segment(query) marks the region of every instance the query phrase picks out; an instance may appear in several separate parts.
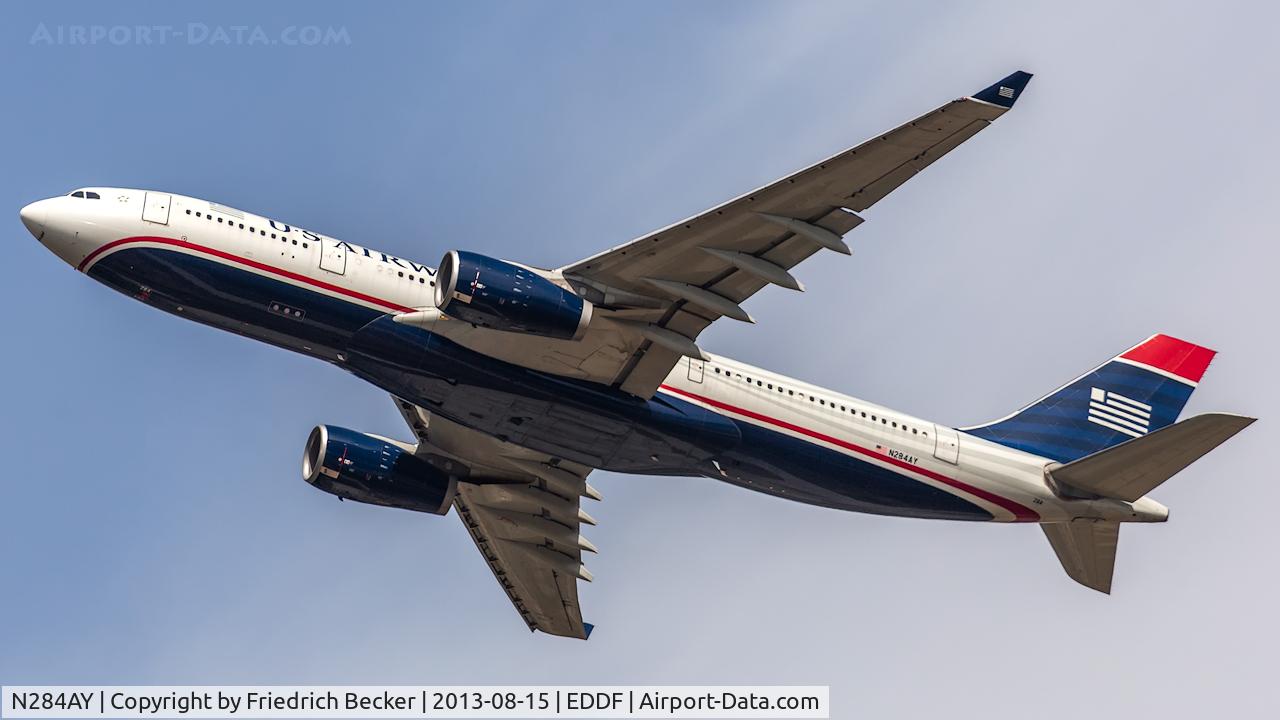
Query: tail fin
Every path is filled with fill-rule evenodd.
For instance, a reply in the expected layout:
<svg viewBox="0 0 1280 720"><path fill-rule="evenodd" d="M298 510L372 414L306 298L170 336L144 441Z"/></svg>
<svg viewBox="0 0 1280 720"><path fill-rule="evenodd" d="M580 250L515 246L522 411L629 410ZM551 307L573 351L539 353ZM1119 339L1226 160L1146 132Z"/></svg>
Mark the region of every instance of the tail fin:
<svg viewBox="0 0 1280 720"><path fill-rule="evenodd" d="M1215 351L1165 335L1154 335L1136 346L1008 417L986 425L962 429L971 435L1065 463L1073 461L1173 424L1215 355Z"/></svg>

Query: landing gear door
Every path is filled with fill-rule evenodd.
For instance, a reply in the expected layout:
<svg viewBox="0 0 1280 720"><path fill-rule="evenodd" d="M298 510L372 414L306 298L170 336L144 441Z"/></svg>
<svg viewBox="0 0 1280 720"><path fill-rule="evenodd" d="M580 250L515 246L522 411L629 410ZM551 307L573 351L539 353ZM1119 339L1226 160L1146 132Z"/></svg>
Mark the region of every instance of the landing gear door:
<svg viewBox="0 0 1280 720"><path fill-rule="evenodd" d="M958 464L958 433L955 429L934 424L935 443L934 456L939 459L952 464Z"/></svg>
<svg viewBox="0 0 1280 720"><path fill-rule="evenodd" d="M142 220L167 226L172 196L166 193L145 192Z"/></svg>
<svg viewBox="0 0 1280 720"><path fill-rule="evenodd" d="M321 250L320 269L340 275L344 274L347 260L347 250L345 245L331 238L324 237L321 241Z"/></svg>

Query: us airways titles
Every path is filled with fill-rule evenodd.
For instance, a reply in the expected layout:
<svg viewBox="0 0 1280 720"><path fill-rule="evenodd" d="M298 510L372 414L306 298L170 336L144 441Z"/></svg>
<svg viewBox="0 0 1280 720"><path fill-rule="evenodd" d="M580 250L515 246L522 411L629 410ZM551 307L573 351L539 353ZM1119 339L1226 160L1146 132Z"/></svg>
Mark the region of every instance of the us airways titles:
<svg viewBox="0 0 1280 720"><path fill-rule="evenodd" d="M269 225L274 229L282 233L290 233L295 230L307 239L321 244L322 249L325 241L333 243L332 247L345 249L349 252L373 259L378 259L382 262L395 265L403 269L425 274L430 277L436 276L436 270L428 266L418 264L413 261L386 254L380 251L373 251L368 248L344 241L324 236L302 228L295 228L285 223L279 223L270 219L266 219Z"/></svg>

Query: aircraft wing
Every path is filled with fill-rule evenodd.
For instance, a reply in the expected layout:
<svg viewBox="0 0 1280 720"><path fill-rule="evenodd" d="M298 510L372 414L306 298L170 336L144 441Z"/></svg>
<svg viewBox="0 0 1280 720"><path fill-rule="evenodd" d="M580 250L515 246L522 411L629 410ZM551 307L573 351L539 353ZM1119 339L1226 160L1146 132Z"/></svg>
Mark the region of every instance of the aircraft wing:
<svg viewBox="0 0 1280 720"><path fill-rule="evenodd" d="M579 506L583 495L598 500L600 496L584 479L591 469L517 447L441 418L399 398L393 399L418 438L418 454L460 476L454 507L481 554L528 627L548 634L587 639L593 626L583 622L578 599L578 580L592 580L582 563L582 551L597 551L579 533L581 523L596 524Z"/></svg>
<svg viewBox="0 0 1280 720"><path fill-rule="evenodd" d="M851 252L841 237L863 221L859 215L924 168L980 131L1011 108L1032 76L1020 70L972 96L956 99L899 127L773 183L663 229L560 269L566 281L625 329L621 343L616 338L612 346L626 348L625 355L596 372L597 378L641 397L650 397L682 355L701 356L693 340L712 322L723 315L751 322L740 304L769 283L802 290L789 270L823 248L846 254Z"/></svg>

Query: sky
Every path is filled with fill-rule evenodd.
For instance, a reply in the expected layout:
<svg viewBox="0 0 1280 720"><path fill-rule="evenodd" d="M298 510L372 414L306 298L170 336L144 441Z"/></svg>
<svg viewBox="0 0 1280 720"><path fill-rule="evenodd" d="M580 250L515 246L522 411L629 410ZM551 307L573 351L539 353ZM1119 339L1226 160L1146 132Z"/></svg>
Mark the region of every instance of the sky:
<svg viewBox="0 0 1280 720"><path fill-rule="evenodd" d="M1275 193L1280 184L1278 11L1264 3L917 3L706 3L6 3L0 12L0 75L10 103L0 118L0 208L8 208L0 300L11 312L0 360L0 684L830 684L834 717L890 717L1275 716L1274 672L1280 598L1274 513L1280 490L1266 450L1279 409ZM385 395L333 367L159 313L76 274L28 235L16 214L21 205L86 185L157 188L218 201L426 263L457 247L553 268L725 201L1023 68L1037 74L1015 110L864 214L851 258L821 255L796 269L808 292L764 291L746 303L757 324L719 323L700 338L704 348L952 426L1000 417L1155 332L1167 332L1221 351L1185 413L1233 410L1262 420L1157 490L1171 522L1123 528L1112 596L1070 582L1037 527L884 518L803 506L702 479L593 474L602 495L582 607L597 631L587 643L528 633L457 520L339 502L300 479L300 455L310 427L325 422L403 438L410 435ZM137 26L170 26L184 36L146 42ZM117 33L95 42L71 40L74 26ZM275 45L236 40L237 27L258 28ZM300 41L314 27L331 40Z"/></svg>

